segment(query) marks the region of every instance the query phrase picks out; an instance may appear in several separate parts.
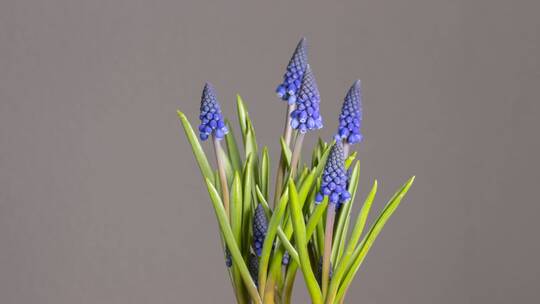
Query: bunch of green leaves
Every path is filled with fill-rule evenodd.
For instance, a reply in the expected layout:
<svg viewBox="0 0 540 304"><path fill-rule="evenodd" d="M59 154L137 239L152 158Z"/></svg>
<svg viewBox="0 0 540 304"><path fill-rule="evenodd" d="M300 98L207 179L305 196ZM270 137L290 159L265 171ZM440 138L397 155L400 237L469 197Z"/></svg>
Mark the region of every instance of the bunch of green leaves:
<svg viewBox="0 0 540 304"><path fill-rule="evenodd" d="M241 134L242 146L238 144L230 126L225 139L227 154L225 165L227 182L230 188L230 210L228 215L223 205L217 171L212 168L190 123L183 112L177 112L206 185L219 225L224 257L230 254L233 264L229 271L236 298L238 303L290 303L295 280L298 269L302 272L312 303L342 303L349 287L373 243L389 218L393 214L414 181L414 177L410 178L389 200L369 229L365 229L369 213L377 191L377 180L373 182L371 190L367 195L351 231L351 213L357 192L360 173L360 165L355 152L346 159L345 166L351 171L348 189L352 198L338 210L336 223L332 228L334 237L331 254L332 276L327 286L321 286L319 267L323 252L325 228L324 220L329 203L326 197L321 204L315 204L315 196L319 189L321 175L332 144L320 140L313 149L311 163L298 168L296 176L291 177L282 185L274 185L281 188L281 196L274 206L269 206L270 174L271 166L267 147L259 150L254 128L246 107L241 97L237 95L237 113ZM258 272L253 272L249 267L253 234L252 228L254 209L262 203L268 220L268 228L258 265ZM291 151L281 138L282 165L290 172ZM282 265L283 256L287 253L290 257L289 265Z"/></svg>

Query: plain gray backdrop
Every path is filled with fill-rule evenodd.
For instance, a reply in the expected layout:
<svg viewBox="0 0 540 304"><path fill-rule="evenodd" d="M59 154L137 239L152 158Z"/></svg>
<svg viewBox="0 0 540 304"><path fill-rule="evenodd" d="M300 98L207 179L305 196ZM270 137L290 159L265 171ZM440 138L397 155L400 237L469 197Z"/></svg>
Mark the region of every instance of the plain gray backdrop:
<svg viewBox="0 0 540 304"><path fill-rule="evenodd" d="M310 49L309 59L319 84L325 128L307 140L309 146L318 135L328 139L335 130L340 103L355 78L363 79L365 141L357 148L362 164L360 199L376 177L380 183L375 212L401 183L414 174L416 183L375 244L350 291L348 303L540 303L539 185L540 47L540 2L533 0L502 1L498 0L322 1L145 1L1 0L0 5L0 304L224 303L234 302L221 254L216 221L201 178L176 116L177 106L196 122L201 90L205 80L215 84L225 115L233 119L235 94L240 92L249 106L260 144L269 145L274 164L279 150L278 134L282 131L284 104L275 97L274 89L300 36L306 35ZM308 300L302 280L297 281L297 304Z"/></svg>

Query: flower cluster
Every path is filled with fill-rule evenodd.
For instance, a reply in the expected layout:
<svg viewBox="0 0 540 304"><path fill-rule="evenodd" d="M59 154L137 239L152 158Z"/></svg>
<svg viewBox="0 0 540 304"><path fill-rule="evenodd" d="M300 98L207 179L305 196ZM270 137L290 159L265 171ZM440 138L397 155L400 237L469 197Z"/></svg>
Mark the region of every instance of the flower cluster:
<svg viewBox="0 0 540 304"><path fill-rule="evenodd" d="M215 91L212 85L207 82L204 87L201 99L200 113L199 117L201 121L199 128L199 135L200 139L204 141L207 140L210 135L214 135L218 139L222 139L228 132L227 126L225 124L221 111L219 104L216 97Z"/></svg>
<svg viewBox="0 0 540 304"><path fill-rule="evenodd" d="M337 205L345 202L351 197L346 187L347 183L347 175L344 166L344 156L342 143L338 140L332 147L323 172L320 192L316 196L316 202L320 203L323 200L324 196L328 196L330 203Z"/></svg>
<svg viewBox="0 0 540 304"><path fill-rule="evenodd" d="M362 109L361 105L362 99L360 82L358 79L350 88L345 98L339 118L339 123L338 132L336 136L336 140L340 140L345 139L345 142L349 144L354 144L360 142L363 136L360 131L362 118Z"/></svg>
<svg viewBox="0 0 540 304"><path fill-rule="evenodd" d="M305 133L309 130L319 129L323 127L322 117L320 114L320 96L317 84L310 66L308 64L304 75L296 103L296 109L291 112L291 127L297 130L301 133Z"/></svg>
<svg viewBox="0 0 540 304"><path fill-rule="evenodd" d="M257 285L258 287L258 283L259 263L259 258L255 255L251 253L250 254L248 258L248 269L253 280L256 286Z"/></svg>
<svg viewBox="0 0 540 304"><path fill-rule="evenodd" d="M286 72L283 77L283 82L277 87L276 92L280 98L287 101L289 105L293 105L297 98L296 94L300 87L304 74L307 64L307 50L306 41L303 37L298 44L291 58L287 67Z"/></svg>
<svg viewBox="0 0 540 304"><path fill-rule="evenodd" d="M265 212L262 204L259 204L255 211L253 222L253 248L257 255L261 257L262 249L268 228L268 224Z"/></svg>

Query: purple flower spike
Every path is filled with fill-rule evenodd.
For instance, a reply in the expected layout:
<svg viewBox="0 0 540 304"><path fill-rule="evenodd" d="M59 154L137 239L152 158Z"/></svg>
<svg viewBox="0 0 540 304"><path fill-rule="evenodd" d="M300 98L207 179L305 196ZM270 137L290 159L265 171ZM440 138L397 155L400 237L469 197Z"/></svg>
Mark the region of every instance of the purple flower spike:
<svg viewBox="0 0 540 304"><path fill-rule="evenodd" d="M283 82L277 87L276 92L280 98L287 101L290 106L295 103L297 99L297 93L301 85L301 81L302 81L307 64L307 48L306 39L302 38L298 44L291 58L287 67L286 72L283 77Z"/></svg>
<svg viewBox="0 0 540 304"><path fill-rule="evenodd" d="M338 132L336 135L336 140L340 140L344 139L349 144L359 143L363 137L361 133L362 113L362 103L361 84L359 79L350 88L345 98L339 118L339 123Z"/></svg>
<svg viewBox="0 0 540 304"><path fill-rule="evenodd" d="M255 211L253 222L253 248L257 255L261 257L262 249L268 228L268 224L265 212L261 204L259 204Z"/></svg>
<svg viewBox="0 0 540 304"><path fill-rule="evenodd" d="M320 192L316 196L316 202L319 203L323 200L324 196L328 196L330 203L334 204L336 208L341 204L345 203L351 196L347 190L347 174L345 170L343 148L341 141L337 141L332 147L323 172Z"/></svg>
<svg viewBox="0 0 540 304"><path fill-rule="evenodd" d="M323 127L322 117L320 114L320 96L317 84L312 71L308 64L301 85L296 102L296 109L291 114L291 127L300 131L300 133L305 133L309 130L319 129Z"/></svg>
<svg viewBox="0 0 540 304"><path fill-rule="evenodd" d="M228 132L227 126L225 124L220 108L219 104L216 97L215 91L212 85L207 82L204 87L201 99L200 113L200 117L201 123L199 127L199 136L202 141L206 140L213 134L218 139L222 139Z"/></svg>

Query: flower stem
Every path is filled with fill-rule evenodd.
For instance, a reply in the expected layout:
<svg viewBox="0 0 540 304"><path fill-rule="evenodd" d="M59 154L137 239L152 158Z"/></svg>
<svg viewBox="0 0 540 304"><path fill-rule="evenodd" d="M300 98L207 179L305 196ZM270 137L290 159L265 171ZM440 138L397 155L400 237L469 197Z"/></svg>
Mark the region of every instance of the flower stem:
<svg viewBox="0 0 540 304"><path fill-rule="evenodd" d="M330 261L332 249L332 243L334 223L336 207L335 204L331 204L327 211L326 223L324 243L323 263L322 268L322 286L323 298L325 298L327 293L328 285L329 281L330 265Z"/></svg>
<svg viewBox="0 0 540 304"><path fill-rule="evenodd" d="M213 140L214 148L216 156L216 160L220 181L222 193L222 197L225 211L228 217L230 217L229 206L229 192L227 179L226 174L224 161L225 153L221 145L220 140L213 136Z"/></svg>
<svg viewBox="0 0 540 304"><path fill-rule="evenodd" d="M344 139L343 143L344 159L347 159L348 155L349 155L350 145L351 144L347 143Z"/></svg>
<svg viewBox="0 0 540 304"><path fill-rule="evenodd" d="M275 188L274 197L274 207L278 203L281 196L283 185L283 180L285 173L285 169L286 167L284 163L284 158L281 152L278 169L276 176ZM283 137L287 147L290 145L292 134L292 128L290 124L290 120L291 120L290 116L295 106L293 103L292 105L288 105L286 113L285 125L283 135Z"/></svg>
<svg viewBox="0 0 540 304"><path fill-rule="evenodd" d="M294 179L301 154L302 147L303 141L305 134L299 132L296 138L293 152L292 153L291 161L290 178Z"/></svg>

